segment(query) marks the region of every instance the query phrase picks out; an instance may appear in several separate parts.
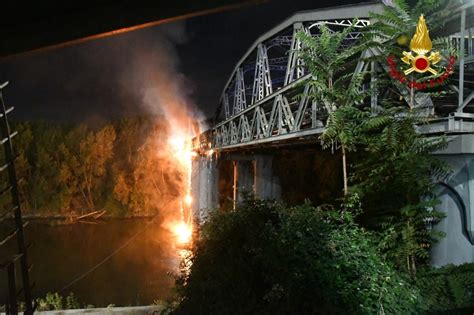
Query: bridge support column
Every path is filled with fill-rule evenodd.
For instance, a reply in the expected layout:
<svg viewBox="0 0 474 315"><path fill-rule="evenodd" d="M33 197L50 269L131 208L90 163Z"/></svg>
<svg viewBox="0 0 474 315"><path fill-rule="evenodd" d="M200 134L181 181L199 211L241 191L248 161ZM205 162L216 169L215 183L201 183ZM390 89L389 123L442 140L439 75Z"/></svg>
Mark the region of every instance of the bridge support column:
<svg viewBox="0 0 474 315"><path fill-rule="evenodd" d="M204 156L200 156L193 160L191 179L191 191L193 199L192 206L194 218L197 222L204 222L210 211L218 207L218 169L217 164L218 162L216 158L209 158Z"/></svg>
<svg viewBox="0 0 474 315"><path fill-rule="evenodd" d="M281 193L280 183L278 177L274 175L272 166L273 156L269 155L253 155L251 156L238 156L230 157L233 161L233 190L234 208L237 202L238 203L243 201L244 194L248 193L262 199L280 199Z"/></svg>
<svg viewBox="0 0 474 315"><path fill-rule="evenodd" d="M254 160L255 170L254 179L255 193L256 197L262 199L274 199L279 200L281 196L281 188L278 176L274 176L272 164L273 160L273 156L269 155L257 155Z"/></svg>
<svg viewBox="0 0 474 315"><path fill-rule="evenodd" d="M433 246L431 253L431 261L434 266L439 267L448 264L458 264L474 262L474 134L466 134L452 137L448 147L445 151L439 153L439 158L446 162L452 170L452 174L446 183L440 183L438 193L441 204L437 206L437 210L442 212L447 216L433 228L443 232L447 235Z"/></svg>
<svg viewBox="0 0 474 315"><path fill-rule="evenodd" d="M234 199L237 203L242 202L246 193L251 195L255 194L254 178L255 168L255 164L253 160L239 160L235 161L234 166Z"/></svg>

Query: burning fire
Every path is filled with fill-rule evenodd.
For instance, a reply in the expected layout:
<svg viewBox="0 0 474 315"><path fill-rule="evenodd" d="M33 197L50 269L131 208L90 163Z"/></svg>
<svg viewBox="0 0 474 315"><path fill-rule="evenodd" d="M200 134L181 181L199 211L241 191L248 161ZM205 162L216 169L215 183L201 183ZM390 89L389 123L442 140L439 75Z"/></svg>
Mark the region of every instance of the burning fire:
<svg viewBox="0 0 474 315"><path fill-rule="evenodd" d="M180 245L185 245L190 243L192 239L192 210L191 183L192 159L195 153L192 150L191 135L178 130L172 135L171 135L168 141L171 152L176 160L178 161L182 168L185 179L185 187L181 197L180 210L180 220L172 224L172 228L171 229L176 238L176 242Z"/></svg>
<svg viewBox="0 0 474 315"><path fill-rule="evenodd" d="M168 141L171 150L174 156L179 163L184 167L186 171L191 171L191 165L193 154L191 147L191 141L190 136L186 136L184 133L180 133L171 136ZM189 179L190 181L190 176Z"/></svg>
<svg viewBox="0 0 474 315"><path fill-rule="evenodd" d="M192 233L192 226L191 226L187 224L183 221L180 222L175 224L173 228L173 232L177 238L177 242L182 245L187 244L191 241Z"/></svg>
<svg viewBox="0 0 474 315"><path fill-rule="evenodd" d="M192 197L188 194L187 194L184 199L184 202L187 206L191 206L192 202Z"/></svg>

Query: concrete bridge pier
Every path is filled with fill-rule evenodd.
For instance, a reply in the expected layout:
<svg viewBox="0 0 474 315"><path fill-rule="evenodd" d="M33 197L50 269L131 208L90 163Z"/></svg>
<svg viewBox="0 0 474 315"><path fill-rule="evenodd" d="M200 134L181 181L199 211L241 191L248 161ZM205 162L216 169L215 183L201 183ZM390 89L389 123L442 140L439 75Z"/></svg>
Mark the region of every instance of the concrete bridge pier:
<svg viewBox="0 0 474 315"><path fill-rule="evenodd" d="M254 184L255 188L255 194L257 198L264 199L273 199L277 200L281 199L281 188L280 181L278 177L273 170L273 155L257 155L254 160L255 166Z"/></svg>
<svg viewBox="0 0 474 315"><path fill-rule="evenodd" d="M191 179L191 188L193 200L192 206L195 222L204 222L210 211L224 205L219 203L229 199L233 201L234 209L238 203L243 201L246 194L262 199L280 199L281 195L281 189L279 179L274 173L272 163L273 159L273 155L242 155L224 154L218 157L198 156L193 161Z"/></svg>
<svg viewBox="0 0 474 315"><path fill-rule="evenodd" d="M458 265L464 263L470 263L474 261L474 134L465 134L451 137L449 145L447 149L439 153L439 158L446 162L450 166L452 173L450 177L446 183L440 183L438 189L438 196L442 203L437 206L437 210L442 212L447 216L433 228L447 234L441 241L432 248L431 259L434 266L439 267L448 264L453 264Z"/></svg>
<svg viewBox="0 0 474 315"><path fill-rule="evenodd" d="M243 201L245 197L245 194L254 195L255 193L254 177L255 171L255 164L253 160L249 159L238 159L233 161L233 193L234 209L236 204Z"/></svg>
<svg viewBox="0 0 474 315"><path fill-rule="evenodd" d="M218 180L219 176L218 161L216 157L198 156L192 161L191 181L192 209L194 216L194 220L199 223L205 221L209 211L218 207Z"/></svg>
<svg viewBox="0 0 474 315"><path fill-rule="evenodd" d="M252 195L257 198L264 199L280 199L281 195L281 190L278 177L274 174L272 165L273 157L272 155L251 155L247 156L229 156L228 158L233 160L233 189L234 209L236 204L243 201L246 194Z"/></svg>

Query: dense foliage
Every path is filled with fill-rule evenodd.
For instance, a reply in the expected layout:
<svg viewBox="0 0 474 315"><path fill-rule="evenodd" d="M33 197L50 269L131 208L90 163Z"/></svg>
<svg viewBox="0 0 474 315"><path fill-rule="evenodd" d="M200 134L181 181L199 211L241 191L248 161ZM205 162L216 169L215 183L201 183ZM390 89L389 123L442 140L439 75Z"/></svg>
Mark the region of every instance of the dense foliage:
<svg viewBox="0 0 474 315"><path fill-rule="evenodd" d="M424 13L432 31L442 26L445 18L454 2L449 0L431 1L420 1L411 8L404 0L396 0L384 7L383 12L370 15L377 20L363 31L361 40L349 42L345 40L350 27L341 32L329 32L326 26L319 27L320 35L313 37L302 31L298 36L303 42L303 48L300 53L304 66L313 75L309 82L314 89L312 97L316 102L324 104L328 113L326 128L321 137L324 147L341 148L344 173L344 188L346 196L351 192L357 192L362 198L364 213L358 220L362 225L379 233L380 243L386 258L394 262L398 268L409 271L412 276L416 275L417 266L426 264L429 257L429 248L441 235L427 229L427 223L439 220L443 216L434 210L437 200L433 195L435 184L447 177L448 169L431 154L447 145L444 138L425 138L419 131L427 121L427 115L433 114L433 104L430 98L442 94L439 90L418 91L391 79L386 68L386 58L392 54L399 55L405 50L409 50L409 39L413 36L419 16ZM365 63L376 62L370 74L377 78L376 82L366 80L367 72L352 73L360 51L370 46L371 57L361 58ZM434 41L434 47L449 57L455 51L441 39ZM368 95L378 94L377 105L369 104Z"/></svg>
<svg viewBox="0 0 474 315"><path fill-rule="evenodd" d="M464 310L458 313L472 314L474 307L474 263L457 266L449 265L439 269L431 268L420 271L419 275L417 279L417 284L420 289L422 305L422 309L428 312L445 312L455 310Z"/></svg>
<svg viewBox="0 0 474 315"><path fill-rule="evenodd" d="M272 202L248 201L234 212L216 212L204 226L201 237L195 245L190 274L184 273L179 280L181 301L177 314L327 314L331 313L374 314L384 311L388 314L409 314L414 310L417 293L392 267L380 258L374 236L354 223L352 214L358 206L356 201L354 209L346 208L335 211L325 211L306 205L290 208Z"/></svg>
<svg viewBox="0 0 474 315"><path fill-rule="evenodd" d="M444 180L449 173L447 166L431 154L445 147L446 143L444 138L426 138L416 130L425 123L425 118L420 117L416 111L407 112L402 108L381 109L378 115L364 120L360 126L361 131L358 138L362 152L355 158L353 175L351 179L353 191L357 191L362 197L364 215L358 220L365 226L380 232L380 244L388 258L398 266L414 275L418 264L426 264L429 257L429 247L442 235L428 228L428 223L436 223L443 216L433 208L438 202L434 192L436 183Z"/></svg>
<svg viewBox="0 0 474 315"><path fill-rule="evenodd" d="M159 207L168 203L178 195L182 180L176 166L170 159L170 154L166 151L166 125L157 120L137 118L124 120L115 124L110 124L94 129L81 125L70 126L43 122L25 122L14 124L13 129L19 130L19 135L15 138L14 147L18 154L16 165L18 174L24 180L19 184L23 209L29 215L63 215L67 216L97 210L106 209L109 214L123 216L155 214ZM2 181L6 187L7 177L1 177ZM3 200L7 205L9 200Z"/></svg>
<svg viewBox="0 0 474 315"><path fill-rule="evenodd" d="M363 101L369 94L369 90L362 89L366 73L362 72L355 74L351 71L357 56L368 47L369 42L348 42L346 37L354 31L354 27L348 27L340 32L334 32L323 24L319 26L319 36L315 36L303 31L296 35L302 41L302 46L298 53L304 67L312 76L306 83L309 87L309 94L311 99L317 103L323 105L324 111L327 116L326 123L326 128L321 137L323 147L341 148L343 173L344 195L348 195L348 182L346 154L355 149L353 140L354 122L349 119L344 119L345 116L339 115L343 111L352 110L354 105Z"/></svg>

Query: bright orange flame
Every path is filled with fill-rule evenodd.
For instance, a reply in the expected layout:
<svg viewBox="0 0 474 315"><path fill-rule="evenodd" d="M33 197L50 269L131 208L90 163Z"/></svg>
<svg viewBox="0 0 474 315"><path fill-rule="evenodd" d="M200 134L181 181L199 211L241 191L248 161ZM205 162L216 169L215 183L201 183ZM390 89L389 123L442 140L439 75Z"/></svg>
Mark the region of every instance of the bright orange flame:
<svg viewBox="0 0 474 315"><path fill-rule="evenodd" d="M187 137L185 134L173 134L168 140L169 145L172 152L174 156L185 168L189 168L191 161L192 157L191 142L188 135Z"/></svg>
<svg viewBox="0 0 474 315"><path fill-rule="evenodd" d="M190 133L176 127L168 139L168 149L171 154L179 164L185 180L183 189L181 192L180 218L178 223L172 223L172 232L176 235L176 244L184 245L190 243L192 238L192 211L191 207L192 203L191 188L192 157L196 154L192 149L192 137Z"/></svg>
<svg viewBox="0 0 474 315"><path fill-rule="evenodd" d="M186 244L190 242L192 235L192 227L184 222L185 221L182 221L173 226L173 232L176 236L177 238L177 242L180 244Z"/></svg>
<svg viewBox="0 0 474 315"><path fill-rule="evenodd" d="M190 206L192 203L192 198L190 194L187 194L184 199L185 204L188 206Z"/></svg>

